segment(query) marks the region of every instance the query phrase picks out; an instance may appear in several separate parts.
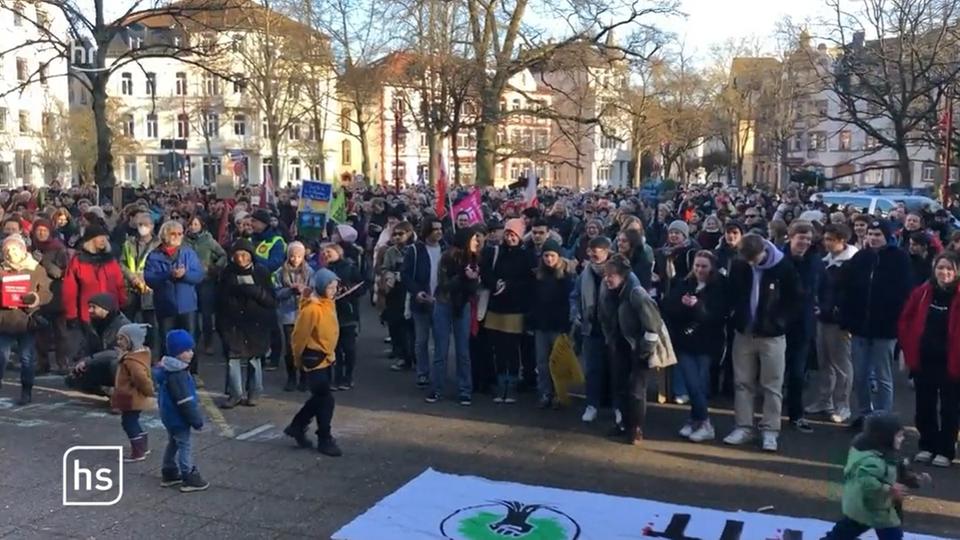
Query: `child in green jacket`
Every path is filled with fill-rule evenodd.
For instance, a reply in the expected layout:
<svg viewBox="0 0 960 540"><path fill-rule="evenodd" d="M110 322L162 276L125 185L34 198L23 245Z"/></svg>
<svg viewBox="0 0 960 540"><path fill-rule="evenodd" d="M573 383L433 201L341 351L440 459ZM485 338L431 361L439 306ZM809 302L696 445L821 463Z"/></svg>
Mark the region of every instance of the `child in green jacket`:
<svg viewBox="0 0 960 540"><path fill-rule="evenodd" d="M896 416L888 413L875 413L866 420L864 432L854 439L844 470L844 486L842 500L843 517L822 540L855 540L868 530L875 529L878 540L899 540L903 539L902 518L902 502L909 488L919 487L920 481L929 481L928 474L915 475L908 472L896 458L905 436L902 425Z"/></svg>

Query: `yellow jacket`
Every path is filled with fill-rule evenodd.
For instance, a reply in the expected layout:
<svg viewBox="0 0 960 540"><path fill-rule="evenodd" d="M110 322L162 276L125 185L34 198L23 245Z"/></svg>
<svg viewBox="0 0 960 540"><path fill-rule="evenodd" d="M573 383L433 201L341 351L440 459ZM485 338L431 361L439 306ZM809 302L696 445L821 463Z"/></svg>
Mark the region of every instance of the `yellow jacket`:
<svg viewBox="0 0 960 540"><path fill-rule="evenodd" d="M335 362L335 350L339 337L339 325L337 317L335 300L325 298L318 298L312 295L301 300L299 311L291 335L291 344L294 363L297 369L301 369L303 353L308 349L323 352L327 354L318 366L308 371L326 368Z"/></svg>

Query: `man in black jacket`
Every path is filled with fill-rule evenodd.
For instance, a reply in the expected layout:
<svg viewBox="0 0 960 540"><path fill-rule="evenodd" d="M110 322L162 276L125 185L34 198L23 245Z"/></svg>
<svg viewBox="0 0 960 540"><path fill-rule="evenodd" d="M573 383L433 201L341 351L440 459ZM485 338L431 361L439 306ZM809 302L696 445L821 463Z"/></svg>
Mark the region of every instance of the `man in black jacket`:
<svg viewBox="0 0 960 540"><path fill-rule="evenodd" d="M893 369L898 317L911 290L912 274L909 256L895 245L889 222L874 219L867 225L866 246L845 265L841 285L844 291L840 310L841 326L852 333L851 352L854 369L854 392L857 398L858 414L853 427L859 427L865 417L875 410L893 412ZM871 390L871 374L877 383L877 392Z"/></svg>
<svg viewBox="0 0 960 540"><path fill-rule="evenodd" d="M728 445L743 445L755 439L753 422L758 373L763 394L763 410L760 428L762 435L762 449L772 452L778 451L778 437L781 425L782 391L785 367L786 332L798 314L797 307L800 302L799 278L790 261L770 242L755 234L748 234L743 237L740 248L740 258L732 265L729 280L729 288L735 332L733 358L734 377L736 386L735 405L736 428L723 440Z"/></svg>

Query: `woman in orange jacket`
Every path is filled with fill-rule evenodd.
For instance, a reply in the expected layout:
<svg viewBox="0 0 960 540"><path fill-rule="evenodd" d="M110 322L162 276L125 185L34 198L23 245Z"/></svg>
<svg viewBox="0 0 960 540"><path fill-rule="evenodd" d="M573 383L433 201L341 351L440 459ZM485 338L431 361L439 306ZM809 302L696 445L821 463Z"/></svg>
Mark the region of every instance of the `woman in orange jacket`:
<svg viewBox="0 0 960 540"><path fill-rule="evenodd" d="M328 269L320 269L314 274L311 292L303 296L291 336L291 347L295 368L305 373L311 395L283 432L293 438L301 448L313 448L313 443L307 438L306 431L312 418L317 418L317 448L321 454L338 458L342 453L331 433L331 425L335 404L331 390L332 368L336 358L335 353L339 335L339 325L336 308L336 299L339 282L337 275Z"/></svg>

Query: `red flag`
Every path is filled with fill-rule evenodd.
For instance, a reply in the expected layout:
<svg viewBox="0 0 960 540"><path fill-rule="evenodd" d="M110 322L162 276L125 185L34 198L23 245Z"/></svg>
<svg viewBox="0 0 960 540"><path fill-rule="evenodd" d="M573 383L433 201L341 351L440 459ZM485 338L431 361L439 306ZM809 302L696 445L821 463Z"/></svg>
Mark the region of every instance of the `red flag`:
<svg viewBox="0 0 960 540"><path fill-rule="evenodd" d="M453 206L453 216L458 216L462 213L466 214L471 225L479 223L483 221L483 215L481 205L481 199L479 191L473 190L471 193Z"/></svg>
<svg viewBox="0 0 960 540"><path fill-rule="evenodd" d="M269 166L266 171L266 175L261 185L259 202L258 206L262 208L266 208L271 205L276 206L276 198L270 168Z"/></svg>
<svg viewBox="0 0 960 540"><path fill-rule="evenodd" d="M443 157L442 155L438 157L439 161L439 175L437 180L435 210L438 218L443 219L447 213L447 201L448 179Z"/></svg>

